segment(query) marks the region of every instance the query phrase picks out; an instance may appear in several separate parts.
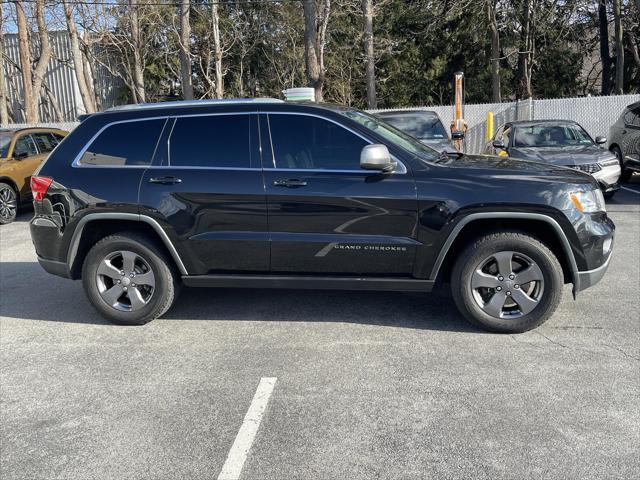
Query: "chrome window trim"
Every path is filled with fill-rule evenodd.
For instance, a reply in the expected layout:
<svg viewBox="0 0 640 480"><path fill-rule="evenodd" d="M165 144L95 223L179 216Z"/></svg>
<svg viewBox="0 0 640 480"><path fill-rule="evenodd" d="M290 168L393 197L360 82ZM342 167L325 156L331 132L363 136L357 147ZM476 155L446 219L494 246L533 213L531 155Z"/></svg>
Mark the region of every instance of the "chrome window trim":
<svg viewBox="0 0 640 480"><path fill-rule="evenodd" d="M156 117L150 117L139 119L130 119L111 122L106 124L97 131L83 147L70 165L74 168L141 168L146 169L151 165L93 165L80 163L80 160L99 135L108 128L114 125L126 123L130 123L157 120L165 120L165 126L167 120L171 116L160 116ZM157 149L160 139L159 137L154 150L154 154Z"/></svg>
<svg viewBox="0 0 640 480"><path fill-rule="evenodd" d="M350 128L334 120L321 115L306 112L246 111L244 112L213 112L194 114L167 115L115 121L106 124L93 135L76 156L71 164L73 168L144 169L198 169L207 170L256 171L260 170L269 171L297 172L352 173L373 173L374 171L362 169L299 169L277 168L275 164L275 154L272 142L269 115L300 115L318 118L335 124L362 139L370 145L374 142ZM250 167L209 167L187 166L171 166L170 155L170 141L176 122L174 121L167 139L167 157L168 165L164 166L146 165L98 165L84 164L79 161L99 135L108 128L118 124L157 120L175 120L185 117L228 116L230 115L265 115L267 119L267 125L271 147L273 167L266 168ZM395 175L402 175L407 173L407 169L403 162L392 155L391 157L397 164L396 170L387 173Z"/></svg>
<svg viewBox="0 0 640 480"><path fill-rule="evenodd" d="M260 111L259 115L267 115L267 120L271 145L272 157L274 168L263 168L267 171L312 172L325 172L329 173L342 172L358 173L367 172L374 172L370 170L360 169L299 169L279 168L276 166L275 153L272 142L271 128L269 120L269 115L298 115L318 118L332 123L346 130L360 138L370 145L375 144L371 140L358 132L332 119L324 116L305 112L296 112ZM392 155L391 157L397 164L396 169L385 173L396 175L402 175L407 173L407 169L403 162L402 162ZM398 171L398 166L402 168Z"/></svg>

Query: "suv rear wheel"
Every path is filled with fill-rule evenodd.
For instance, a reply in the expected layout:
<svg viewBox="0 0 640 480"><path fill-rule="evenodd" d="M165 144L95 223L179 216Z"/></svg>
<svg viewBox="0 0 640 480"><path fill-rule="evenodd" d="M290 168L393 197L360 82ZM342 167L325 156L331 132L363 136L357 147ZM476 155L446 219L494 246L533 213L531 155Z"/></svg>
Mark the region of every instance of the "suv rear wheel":
<svg viewBox="0 0 640 480"><path fill-rule="evenodd" d="M458 258L453 268L451 283L453 297L460 312L472 323L494 332L515 333L523 332L534 328L545 322L555 311L560 301L563 287L563 276L562 269L556 257L545 245L535 238L525 234L514 232L500 232L481 237L466 248Z"/></svg>
<svg viewBox="0 0 640 480"><path fill-rule="evenodd" d="M171 306L175 298L178 287L178 280L162 250L146 238L135 234L117 234L106 237L94 245L88 253L83 264L82 277L84 290L88 298L99 313L114 323L128 325L142 325L164 314Z"/></svg>

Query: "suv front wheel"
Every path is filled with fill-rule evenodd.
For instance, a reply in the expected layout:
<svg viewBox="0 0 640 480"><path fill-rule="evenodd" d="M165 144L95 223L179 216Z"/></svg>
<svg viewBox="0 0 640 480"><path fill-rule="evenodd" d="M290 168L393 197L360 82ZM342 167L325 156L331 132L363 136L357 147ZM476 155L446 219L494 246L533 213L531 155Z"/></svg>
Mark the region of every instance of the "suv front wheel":
<svg viewBox="0 0 640 480"><path fill-rule="evenodd" d="M142 325L162 315L171 307L178 289L178 280L162 250L146 238L136 234L116 234L104 238L94 245L88 253L83 264L82 277L83 285L86 295L98 312L113 323L128 325Z"/></svg>
<svg viewBox="0 0 640 480"><path fill-rule="evenodd" d="M561 299L563 284L563 272L558 260L548 247L532 236L515 232L500 232L481 237L466 248L458 258L453 268L451 283L453 297L460 312L472 323L494 332L519 333L535 328L545 322L555 311Z"/></svg>

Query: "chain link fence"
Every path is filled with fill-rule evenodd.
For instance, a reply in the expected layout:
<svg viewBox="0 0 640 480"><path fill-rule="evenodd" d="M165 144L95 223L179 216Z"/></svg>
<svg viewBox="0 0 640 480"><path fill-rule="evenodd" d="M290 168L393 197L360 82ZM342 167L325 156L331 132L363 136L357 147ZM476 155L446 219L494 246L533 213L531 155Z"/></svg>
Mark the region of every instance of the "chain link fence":
<svg viewBox="0 0 640 480"><path fill-rule="evenodd" d="M610 127L619 117L625 107L630 104L640 100L640 95L627 95L538 100L530 99L522 101L514 102L479 104L469 104L464 107L464 115L468 125L468 129L464 144L466 153L482 153L487 142L487 112L493 112L494 118L494 130L506 122L520 120L562 119L575 121L583 126L592 137L599 135L607 135ZM371 113L396 110L428 110L435 111L440 117L447 129L453 117L453 105L441 106L410 107L398 109L388 109L370 110ZM66 122L64 123L42 123L37 126L48 126L70 131L77 126L79 122ZM36 126L32 124L11 124L11 128Z"/></svg>
<svg viewBox="0 0 640 480"><path fill-rule="evenodd" d="M487 142L487 112L493 112L494 118L494 130L507 121L526 120L559 119L576 121L585 128L592 137L599 135L607 135L610 127L619 117L626 106L640 100L640 95L626 95L535 100L531 99L515 102L479 104L470 104L464 106L464 115L468 128L464 143L465 151L469 153L482 153ZM428 110L435 111L440 117L447 129L453 117L454 105L440 106L411 107L399 109L387 109L371 110L372 113L397 110Z"/></svg>

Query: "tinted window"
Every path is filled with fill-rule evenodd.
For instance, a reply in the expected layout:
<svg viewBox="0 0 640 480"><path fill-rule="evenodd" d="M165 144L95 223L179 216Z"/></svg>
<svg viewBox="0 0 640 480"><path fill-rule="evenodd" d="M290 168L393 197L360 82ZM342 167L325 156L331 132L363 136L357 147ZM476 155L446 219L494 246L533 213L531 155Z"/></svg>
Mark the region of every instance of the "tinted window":
<svg viewBox="0 0 640 480"><path fill-rule="evenodd" d="M269 119L276 167L288 169L345 169L350 170L359 169L360 154L363 147L369 143L341 126L320 118L300 115L284 115L270 114Z"/></svg>
<svg viewBox="0 0 640 480"><path fill-rule="evenodd" d="M25 135L18 138L15 144L13 154L14 157L22 157L24 158L36 155L38 154L36 147L30 135Z"/></svg>
<svg viewBox="0 0 640 480"><path fill-rule="evenodd" d="M37 133L32 135L40 153L48 153L52 151L59 142L56 139L51 133Z"/></svg>
<svg viewBox="0 0 640 480"><path fill-rule="evenodd" d="M250 122L253 116L249 115L219 115L217 116L207 116L185 117L177 119L170 138L169 160L171 166L218 167L225 168L247 168L251 167L250 142Z"/></svg>
<svg viewBox="0 0 640 480"><path fill-rule="evenodd" d="M514 146L519 147L559 147L581 145L589 145L593 143L591 139L585 131L578 124L564 124L556 125L548 123L543 123L529 126L518 126L515 131Z"/></svg>
<svg viewBox="0 0 640 480"><path fill-rule="evenodd" d="M138 121L115 124L108 127L93 141L82 157L80 163L94 165L113 165L118 166L147 165L151 163L158 139L165 123L165 119Z"/></svg>
<svg viewBox="0 0 640 480"><path fill-rule="evenodd" d="M7 155L9 146L13 137L13 133L0 133L0 157L6 157Z"/></svg>
<svg viewBox="0 0 640 480"><path fill-rule="evenodd" d="M445 130L439 118L435 112L418 112L416 113L410 113L382 115L382 119L397 128L421 140L443 139L448 138Z"/></svg>

